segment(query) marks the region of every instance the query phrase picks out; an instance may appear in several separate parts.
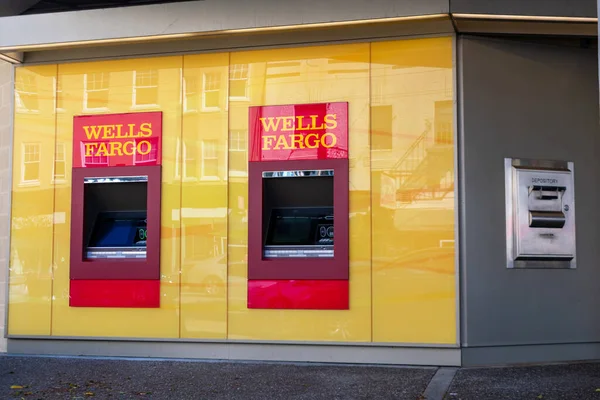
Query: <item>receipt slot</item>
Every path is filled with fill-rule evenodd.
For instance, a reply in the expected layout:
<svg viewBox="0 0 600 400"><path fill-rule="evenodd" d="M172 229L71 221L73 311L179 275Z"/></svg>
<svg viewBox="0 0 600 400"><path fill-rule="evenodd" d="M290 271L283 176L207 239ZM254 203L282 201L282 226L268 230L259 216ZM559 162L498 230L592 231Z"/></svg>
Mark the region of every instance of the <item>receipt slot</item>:
<svg viewBox="0 0 600 400"><path fill-rule="evenodd" d="M505 159L506 194L507 268L575 268L576 264L575 218L573 162L513 159Z"/></svg>

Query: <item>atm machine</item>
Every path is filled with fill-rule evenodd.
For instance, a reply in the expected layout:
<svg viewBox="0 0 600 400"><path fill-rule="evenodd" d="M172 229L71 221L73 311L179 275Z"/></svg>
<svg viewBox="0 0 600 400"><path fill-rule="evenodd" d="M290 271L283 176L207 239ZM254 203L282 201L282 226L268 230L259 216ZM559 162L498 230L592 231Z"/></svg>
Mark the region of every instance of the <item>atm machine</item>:
<svg viewBox="0 0 600 400"><path fill-rule="evenodd" d="M248 308L291 309L348 309L349 305L349 183L347 103L326 103L282 106L250 107L249 134L250 151L248 188ZM288 122L279 125L278 132L265 121L278 119Z"/></svg>
<svg viewBox="0 0 600 400"><path fill-rule="evenodd" d="M155 308L160 306L161 154L162 115L158 112L78 116L74 117L74 132L71 207L70 268L70 307L102 307ZM129 136L104 138L88 137L89 126L101 126L107 129L118 125L130 127L132 134L145 135L139 138ZM129 149L128 154L100 156L88 154L91 149L112 147Z"/></svg>

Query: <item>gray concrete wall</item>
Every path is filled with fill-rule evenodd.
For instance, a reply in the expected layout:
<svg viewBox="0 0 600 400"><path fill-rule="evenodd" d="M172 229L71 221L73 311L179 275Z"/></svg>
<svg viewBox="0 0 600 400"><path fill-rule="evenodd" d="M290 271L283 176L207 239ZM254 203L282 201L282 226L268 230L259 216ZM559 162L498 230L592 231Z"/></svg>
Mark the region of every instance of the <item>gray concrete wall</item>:
<svg viewBox="0 0 600 400"><path fill-rule="evenodd" d="M505 39L461 37L459 41L462 181L463 200L461 204L462 222L462 323L463 345L467 347L600 342L600 158L597 50ZM577 270L510 270L506 268L505 241L504 157L514 157L569 160L575 163L576 200ZM525 349L514 353L515 361L532 361ZM561 358L570 359L570 355L561 353ZM479 357L474 356L472 360L463 358L466 364ZM463 354L475 354L471 349Z"/></svg>
<svg viewBox="0 0 600 400"><path fill-rule="evenodd" d="M13 116L12 113L13 91L13 68L11 64L4 62L0 60L0 352L6 352L6 338L4 340L6 307L6 299L9 253L10 208L11 188L11 147L12 125Z"/></svg>
<svg viewBox="0 0 600 400"><path fill-rule="evenodd" d="M596 0L450 0L450 9L452 13L469 13L503 15L551 16L584 17L596 17Z"/></svg>

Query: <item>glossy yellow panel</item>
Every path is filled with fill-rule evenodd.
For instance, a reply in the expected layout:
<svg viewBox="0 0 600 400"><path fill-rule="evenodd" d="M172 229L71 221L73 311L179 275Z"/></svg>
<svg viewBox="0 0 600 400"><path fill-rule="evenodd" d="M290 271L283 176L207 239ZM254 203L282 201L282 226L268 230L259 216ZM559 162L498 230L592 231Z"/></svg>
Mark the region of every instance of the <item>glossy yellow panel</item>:
<svg viewBox="0 0 600 400"><path fill-rule="evenodd" d="M455 229L453 103L452 40L448 38L437 38L373 43L371 50L371 125L373 264L373 340L377 342L436 343L452 344L457 342L456 331L455 255L454 235Z"/></svg>
<svg viewBox="0 0 600 400"><path fill-rule="evenodd" d="M180 85L182 57L166 57L150 59L79 63L60 65L58 71L57 118L57 154L62 151L60 146L65 145L66 180L56 187L56 214L64 216L62 220L57 219L55 226L54 247L55 274L54 278L53 335L66 336L91 336L175 338L179 336L179 319L180 223L179 216L181 187L176 164L181 134L181 90ZM77 308L69 307L69 252L70 236L71 178L68 174L72 167L71 151L73 130L73 116L84 114L102 114L132 112L141 111L163 111L163 145L161 230L161 305L159 309Z"/></svg>
<svg viewBox="0 0 600 400"><path fill-rule="evenodd" d="M183 74L184 89L183 98L183 134L178 173L182 178L181 217L182 240L181 245L182 270L181 277L181 336L185 338L225 338L227 325L227 171L228 115L227 111L228 95L228 52L219 54L185 56Z"/></svg>
<svg viewBox="0 0 600 400"><path fill-rule="evenodd" d="M54 86L57 67L53 65L32 67L21 67L15 69L15 98L12 206L8 325L8 334L13 335L49 335L51 331L52 264L52 222L54 218L54 191L53 168L55 141L55 107Z"/></svg>
<svg viewBox="0 0 600 400"><path fill-rule="evenodd" d="M371 341L371 313L370 210L369 91L369 44L347 45L231 53L230 80L229 208L229 315L228 338L235 339L325 341ZM349 102L350 212L350 309L342 311L318 310L247 310L247 225L248 185L247 170L243 166L247 157L246 149L248 105L273 105L330 102Z"/></svg>

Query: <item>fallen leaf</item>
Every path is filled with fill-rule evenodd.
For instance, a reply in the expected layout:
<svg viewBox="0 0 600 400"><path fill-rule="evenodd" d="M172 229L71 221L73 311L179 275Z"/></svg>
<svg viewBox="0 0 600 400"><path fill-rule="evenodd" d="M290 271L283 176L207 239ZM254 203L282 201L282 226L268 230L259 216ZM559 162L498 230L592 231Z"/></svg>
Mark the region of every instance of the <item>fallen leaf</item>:
<svg viewBox="0 0 600 400"><path fill-rule="evenodd" d="M84 395L87 396L94 396L94 393L92 392L85 392Z"/></svg>
<svg viewBox="0 0 600 400"><path fill-rule="evenodd" d="M19 385L13 385L9 388L14 389L23 389L23 386Z"/></svg>
<svg viewBox="0 0 600 400"><path fill-rule="evenodd" d="M542 399L543 397L543 395L539 394L541 395L537 396L538 399Z"/></svg>
<svg viewBox="0 0 600 400"><path fill-rule="evenodd" d="M596 392L600 392L600 388L598 388L594 391Z"/></svg>

